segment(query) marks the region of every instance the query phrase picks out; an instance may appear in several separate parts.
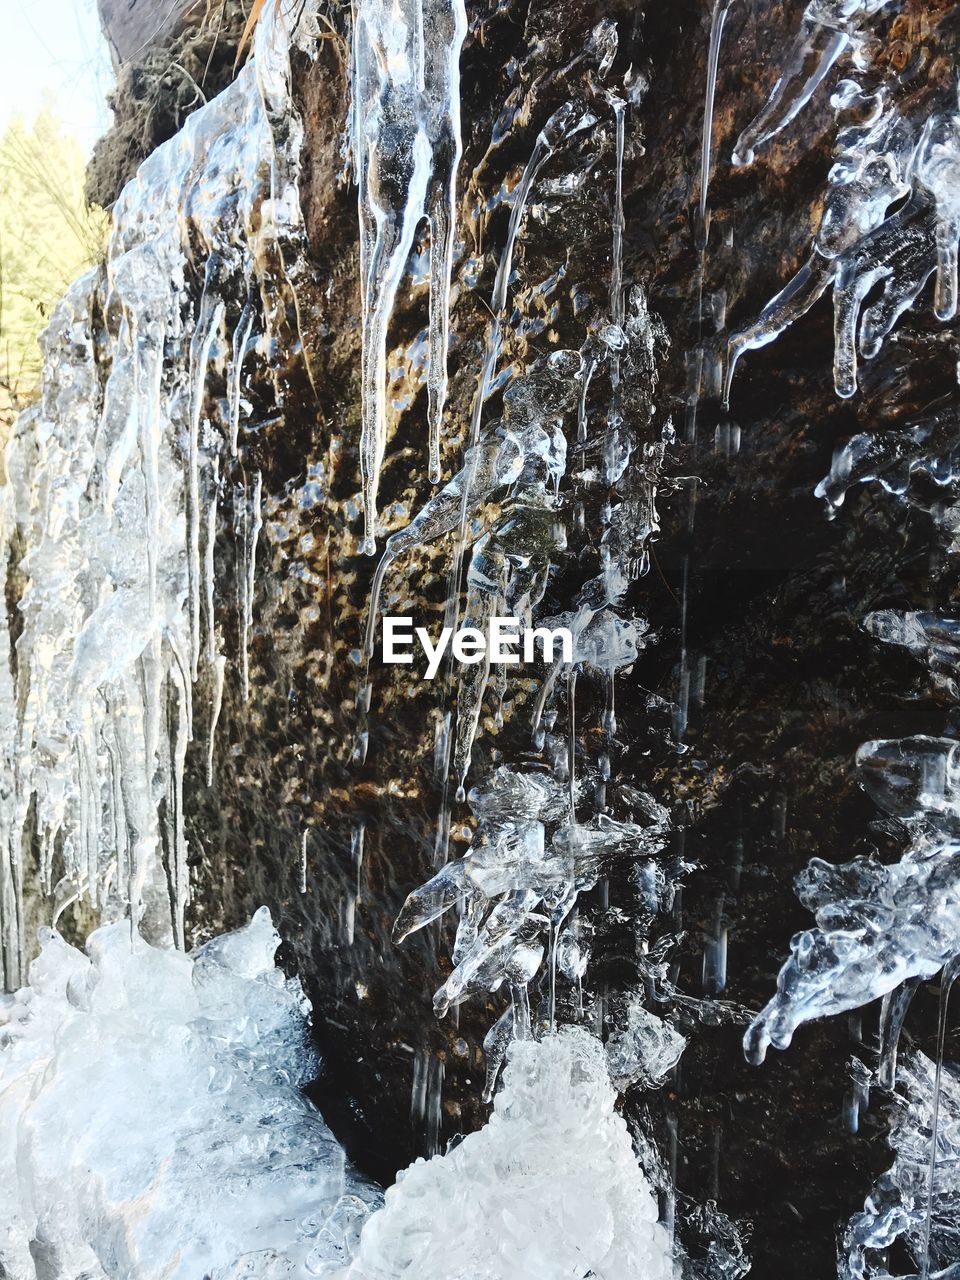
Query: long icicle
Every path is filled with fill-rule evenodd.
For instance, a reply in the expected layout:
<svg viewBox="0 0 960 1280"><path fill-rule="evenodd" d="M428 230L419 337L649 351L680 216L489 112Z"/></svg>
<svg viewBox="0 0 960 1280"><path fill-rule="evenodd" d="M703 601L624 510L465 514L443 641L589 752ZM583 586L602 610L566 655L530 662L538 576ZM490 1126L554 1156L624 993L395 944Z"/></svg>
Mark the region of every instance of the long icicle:
<svg viewBox="0 0 960 1280"><path fill-rule="evenodd" d="M492 292L484 358L473 403L467 453L467 471L461 497L459 524L449 577L444 622L455 633L459 624L460 604L459 596L466 546L467 524L478 454L474 447L479 440L484 404L489 395L502 346L502 326L507 300L515 246L533 185L540 171L577 122L575 105L568 102L559 108L548 120L538 135L532 152L519 183ZM436 760L442 790L433 861L437 866L447 861L451 813L450 790L450 769L453 739L451 710L449 702L452 685L452 648L444 675L441 715L443 729Z"/></svg>
<svg viewBox="0 0 960 1280"><path fill-rule="evenodd" d="M440 476L439 439L447 382L446 374L456 203L456 180L461 151L459 58L467 27L463 0L401 0L386 8L376 0L359 0L354 25L353 54L353 136L357 169L362 318L362 416L360 450L364 529L361 552L372 555L376 549L377 495L387 436L387 345L391 318L418 226L426 216L431 226L430 347L428 378L429 470L433 482Z"/></svg>

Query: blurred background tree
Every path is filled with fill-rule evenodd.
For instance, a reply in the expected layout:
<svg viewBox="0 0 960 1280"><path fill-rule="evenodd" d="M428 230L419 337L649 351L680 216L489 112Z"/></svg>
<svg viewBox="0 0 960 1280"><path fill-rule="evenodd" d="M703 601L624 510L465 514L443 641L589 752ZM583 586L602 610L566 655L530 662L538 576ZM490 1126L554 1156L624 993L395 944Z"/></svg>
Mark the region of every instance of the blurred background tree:
<svg viewBox="0 0 960 1280"><path fill-rule="evenodd" d="M101 209L88 207L84 195L85 153L79 141L64 129L52 102L47 102L29 127L20 117L12 117L0 141L0 438L14 413L39 391L41 360L38 340L54 306L76 275L103 258L108 220Z"/></svg>

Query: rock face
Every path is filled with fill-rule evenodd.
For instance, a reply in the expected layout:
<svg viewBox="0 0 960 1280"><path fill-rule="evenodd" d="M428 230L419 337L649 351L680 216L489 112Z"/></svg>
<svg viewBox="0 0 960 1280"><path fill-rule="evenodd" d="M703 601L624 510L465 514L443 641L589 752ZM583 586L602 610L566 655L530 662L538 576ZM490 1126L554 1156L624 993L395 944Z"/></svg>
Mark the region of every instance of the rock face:
<svg viewBox="0 0 960 1280"><path fill-rule="evenodd" d="M605 309L611 266L615 153L612 115L588 43L601 18L616 24L620 39L609 83L632 85L623 173L625 283L642 285L670 340L655 349L657 376L630 388L623 410L640 442L655 443L671 419L680 442L669 451L650 571L631 587L630 603L657 637L618 685L619 730L607 793L619 815L632 788L648 791L673 814L672 871L685 866L682 891L651 925L650 944L676 935L670 976L680 991L755 1012L769 998L791 934L810 923L791 883L813 855L841 863L864 851L892 861L903 841L856 786L852 757L865 739L949 730L952 712L930 695L912 660L871 640L859 623L873 609L947 606L955 587L952 563L930 559L936 492L908 506L869 486L854 492L832 523L813 493L839 444L878 421L896 424L956 388L954 335L920 310L906 316L854 399L839 400L831 387L832 331L829 303L822 300L775 344L743 359L728 413L709 385L691 407L690 353L751 320L804 260L819 217L837 122L828 95L842 68L748 169L731 169L732 144L769 94L804 7L796 1L741 0L729 9L717 83L710 217L705 237L697 213L710 12L692 0L665 5L547 2L474 9L463 59L464 161L444 476L456 472L481 358L487 299L509 218L509 196L548 116L573 100L607 125L567 144L543 170L518 242L504 366L561 347L578 349ZM438 1022L430 1000L450 968L451 931L444 922L396 946L390 930L407 894L431 876L441 791L431 766L441 688L396 668L375 669L367 762L354 763L360 645L374 562L358 555L359 309L356 198L346 176L348 14L337 9L315 58L296 67L306 141L303 200L313 257L298 272L297 314L303 345L281 409L264 394L254 404L243 435L243 466L262 472L264 524L258 549L249 699L233 675L226 685L212 789L199 750L191 772L192 932L199 939L268 904L312 1002L323 1067L312 1094L361 1169L381 1180L482 1121L483 1038L504 1002L474 998ZM663 1092L627 1094L628 1115L657 1134L681 1195L753 1222L753 1275L786 1279L832 1274L837 1233L888 1160L880 1108L867 1112L856 1134L844 1122L851 1056L874 1062L876 1011L803 1027L790 1050L750 1067L741 1053L742 1022L715 1003L715 1021L685 1018L690 1046ZM406 282L391 335L394 421L380 493L385 532L402 527L427 500L425 394L418 338L426 324L426 288L417 269ZM584 981L592 1008L643 982L636 886L626 866L580 907L594 953ZM409 556L387 580L388 609L440 624L449 550L441 543ZM921 84L944 73L930 35L945 6L910 1L880 35ZM486 710L471 777L529 755L532 688L521 687L507 702L502 728ZM547 613L569 608L577 569L598 554L601 498L587 488L568 557L548 588ZM120 56L128 56L161 4L139 0L126 21L105 5L104 17ZM576 707L586 742L598 739L597 691L586 682ZM223 601L233 598L234 532L224 527L218 545ZM924 1043L934 1027L936 998L922 992L907 1028ZM462 852L468 808L454 808L452 853ZM682 752L673 730L690 687ZM574 1017L574 992L562 989L560 1017Z"/></svg>
<svg viewBox="0 0 960 1280"><path fill-rule="evenodd" d="M120 64L140 59L146 50L152 46L164 44L180 26L186 16L198 7L187 0L176 0L172 3L159 3L154 0L98 0L101 22L116 63Z"/></svg>

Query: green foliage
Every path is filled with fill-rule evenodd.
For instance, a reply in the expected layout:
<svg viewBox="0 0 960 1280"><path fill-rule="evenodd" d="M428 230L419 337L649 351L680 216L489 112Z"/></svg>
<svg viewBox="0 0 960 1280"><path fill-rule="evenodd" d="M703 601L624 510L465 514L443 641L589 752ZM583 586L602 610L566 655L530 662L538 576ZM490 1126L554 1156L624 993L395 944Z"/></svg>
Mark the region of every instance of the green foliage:
<svg viewBox="0 0 960 1280"><path fill-rule="evenodd" d="M75 277L103 257L108 219L101 211L87 207L84 197L85 156L77 140L63 131L55 111L48 105L40 112L30 128L15 116L0 141L0 409L18 406L34 394L39 384L41 361L38 338L47 323L53 307Z"/></svg>

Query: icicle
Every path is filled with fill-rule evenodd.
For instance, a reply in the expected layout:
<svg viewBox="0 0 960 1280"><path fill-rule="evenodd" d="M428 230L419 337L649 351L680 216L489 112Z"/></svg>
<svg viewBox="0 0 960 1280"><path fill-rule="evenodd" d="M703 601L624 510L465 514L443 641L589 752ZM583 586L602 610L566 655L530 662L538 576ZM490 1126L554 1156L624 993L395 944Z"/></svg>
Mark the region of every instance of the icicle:
<svg viewBox="0 0 960 1280"><path fill-rule="evenodd" d="M213 683L210 720L208 735L206 777L208 787L212 787L214 780L214 765L217 727L222 709L226 667L226 658L218 652L212 660L211 674Z"/></svg>
<svg viewBox="0 0 960 1280"><path fill-rule="evenodd" d="M933 197L936 207L936 284L934 308L937 319L950 322L957 314L958 292L958 252L960 248L960 113L930 117L920 143L916 171L917 180Z"/></svg>
<svg viewBox="0 0 960 1280"><path fill-rule="evenodd" d="M720 55L725 24L733 0L714 0L711 22L706 89L701 147L700 197L699 202L700 225L705 236L709 203L709 190L712 168L712 147L716 89Z"/></svg>
<svg viewBox="0 0 960 1280"><path fill-rule="evenodd" d="M930 1245L934 1209L935 1179L938 1155L939 1127L943 1065L949 1001L952 988L960 971L960 953L952 958L945 967L941 977L938 1023L937 1052L933 1090L932 1116L926 1213L923 1231L920 1280L930 1280Z"/></svg>
<svg viewBox="0 0 960 1280"><path fill-rule="evenodd" d="M230 453L233 458L238 457L239 428L241 411L243 362L250 343L255 314L253 306L249 302L244 305L237 327L234 332L232 344L232 358L229 387L229 429Z"/></svg>
<svg viewBox="0 0 960 1280"><path fill-rule="evenodd" d="M351 854L354 876L354 900L355 906L360 903L362 895L363 869L365 835L366 825L362 819L354 823L351 833Z"/></svg>
<svg viewBox="0 0 960 1280"><path fill-rule="evenodd" d="M241 651L242 688L244 701L248 701L250 696L249 667L249 644L253 626L253 604L256 576L256 557L259 535L262 528L262 474L258 471L254 480L253 493L248 509L245 501L244 514L244 558L240 569L243 585L243 597Z"/></svg>
<svg viewBox="0 0 960 1280"><path fill-rule="evenodd" d="M364 514L363 554L375 552L377 491L387 435L386 363L389 322L417 228L423 216L429 217L431 230L429 417L431 477L439 479L439 432L446 386L446 363L456 198L456 176L460 155L459 56L467 28L463 0L406 0L386 9L375 0L360 0L354 21L353 64L354 155L357 161L363 331L361 464Z"/></svg>
<svg viewBox="0 0 960 1280"><path fill-rule="evenodd" d="M211 496L207 505L203 557L204 600L206 613L207 653L207 661L211 669L216 665L217 649L215 599L215 551L220 473L219 457L215 456L212 465Z"/></svg>
<svg viewBox="0 0 960 1280"><path fill-rule="evenodd" d="M919 984L919 979L910 979L895 991L884 996L881 1007L879 1034L880 1046L880 1063L878 1071L878 1084L883 1090L891 1091L895 1088L897 1069L897 1056L900 1037L908 1009Z"/></svg>
<svg viewBox="0 0 960 1280"><path fill-rule="evenodd" d="M509 1048L514 1038L514 1006L512 1002L484 1037L483 1046L486 1062L486 1074L483 1095L484 1102L490 1102L493 1098L497 1082Z"/></svg>
<svg viewBox="0 0 960 1280"><path fill-rule="evenodd" d="M611 103L615 118L615 177L612 256L610 298L610 313L613 324L622 327L624 320L623 276L623 235L625 227L623 200L623 172L625 137L626 101L612 96Z"/></svg>
<svg viewBox="0 0 960 1280"><path fill-rule="evenodd" d="M488 324L483 362L473 403L468 444L475 445L479 438L484 404L489 397L502 346L502 329L516 244L534 182L540 171L564 139L593 121L577 112L575 104L568 102L559 108L548 120L538 135L532 152L514 194L506 238L495 279L490 304L491 319Z"/></svg>
<svg viewBox="0 0 960 1280"><path fill-rule="evenodd" d="M293 38L306 45L316 33L313 0L268 4L254 38L255 56L222 95L191 115L180 134L154 151L117 199L105 268L79 279L56 309L43 340L45 363L41 402L22 419L8 446L4 523L25 550L17 676L16 771L9 805L0 761L9 868L0 856L0 927L6 960L17 916L18 851L34 813L41 880L51 888L55 854L65 863L57 904L82 894L114 912L125 907L158 937L181 942L188 883L182 812L182 768L193 729L192 684L204 655L214 685L211 738L222 698L224 666L215 644L214 538L220 451L235 448L243 356L261 312L267 337L275 341L276 297L286 286L276 248L304 241L297 186L302 131L289 92L289 53ZM206 389L225 315L237 299L247 300L234 336L225 406ZM168 894L158 874L162 842L169 877ZM101 332L112 358L102 359ZM0 667L0 720L5 704Z"/></svg>
<svg viewBox="0 0 960 1280"><path fill-rule="evenodd" d="M7 607L0 608L0 952L4 990L15 990L25 980L24 959L24 939L23 868L17 845L20 839L16 801L16 756L18 741L15 685L10 663L12 650ZM6 582L11 547L9 543L10 491L0 487L0 582Z"/></svg>
<svg viewBox="0 0 960 1280"><path fill-rule="evenodd" d="M600 363L600 355L595 351L591 351L587 358L583 378L578 410L578 424L577 441L578 445L586 445L588 438L588 428L587 405L590 385L595 372Z"/></svg>
<svg viewBox="0 0 960 1280"><path fill-rule="evenodd" d="M457 202L457 174L462 150L460 108L460 55L467 28L464 0L425 0L427 76L433 155L433 170L428 205L431 238L428 389L429 479L433 484L441 480L440 437L446 398L452 276Z"/></svg>
<svg viewBox="0 0 960 1280"><path fill-rule="evenodd" d="M764 308L759 318L751 325L728 339L726 367L723 390L723 408L729 410L732 384L739 360L746 352L759 349L775 341L789 325L804 315L834 282L836 266L818 255L814 255L791 280Z"/></svg>
<svg viewBox="0 0 960 1280"><path fill-rule="evenodd" d="M753 164L756 149L776 135L803 110L840 56L848 49L859 24L891 4L896 0L811 0L804 12L800 29L785 59L783 71L762 111L741 134L733 153L733 165L742 166Z"/></svg>
<svg viewBox="0 0 960 1280"><path fill-rule="evenodd" d="M569 819L572 825L576 823L576 668L572 666L568 669L567 682L568 723L567 738L567 778L569 809Z"/></svg>
<svg viewBox="0 0 960 1280"><path fill-rule="evenodd" d="M200 474L200 429L207 369L212 345L223 319L224 305L219 299L211 307L205 294L201 304L200 318L194 340L191 346L190 361L193 381L190 418L188 469L188 567L190 586L191 652L191 676L195 683L198 677L201 629L200 612L201 584L200 537L201 521Z"/></svg>

